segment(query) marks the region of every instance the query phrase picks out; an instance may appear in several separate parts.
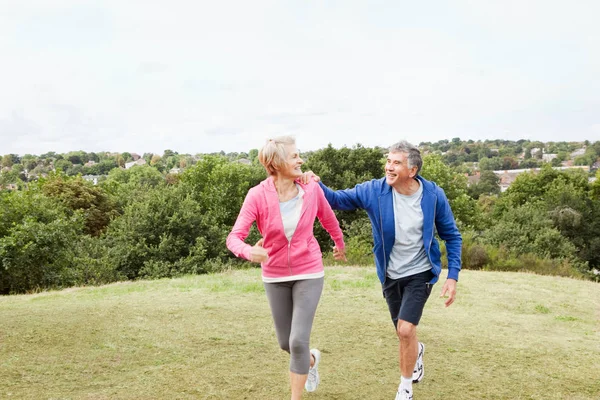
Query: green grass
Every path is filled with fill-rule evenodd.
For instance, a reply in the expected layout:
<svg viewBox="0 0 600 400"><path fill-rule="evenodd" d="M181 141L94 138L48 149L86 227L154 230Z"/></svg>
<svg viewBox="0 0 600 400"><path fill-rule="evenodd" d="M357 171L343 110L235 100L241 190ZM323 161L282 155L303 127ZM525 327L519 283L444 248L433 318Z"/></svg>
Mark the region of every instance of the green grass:
<svg viewBox="0 0 600 400"><path fill-rule="evenodd" d="M0 297L0 399L288 399L288 356L278 348L258 268L213 275L183 277L178 279L132 282L28 295ZM415 399L600 399L600 283L520 273L462 271L457 302L446 310L438 296L442 285L437 284L428 303L419 329L420 339L426 343L424 381L415 386ZM398 383L397 342L373 267L327 267L326 284L313 329L312 344L324 353L320 370L322 381L318 391L304 396L308 399L392 399Z"/></svg>

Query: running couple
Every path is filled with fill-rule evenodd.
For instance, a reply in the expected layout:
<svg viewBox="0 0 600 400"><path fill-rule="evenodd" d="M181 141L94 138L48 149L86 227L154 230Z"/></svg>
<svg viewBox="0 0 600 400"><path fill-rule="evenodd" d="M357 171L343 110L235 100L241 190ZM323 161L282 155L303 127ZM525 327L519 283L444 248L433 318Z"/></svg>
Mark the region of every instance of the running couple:
<svg viewBox="0 0 600 400"><path fill-rule="evenodd" d="M447 243L448 275L441 291L447 307L454 302L461 263L462 240L443 189L419 176L422 160L419 149L404 141L392 145L387 156L384 178L361 183L350 189L334 191L325 186L313 172L302 173L300 157L293 137L270 138L259 152L259 159L270 177L249 191L235 224L227 239L227 246L235 255L261 264L263 281L271 310L280 347L290 354L291 400L301 399L303 388L310 392L316 390L319 383L318 365L321 357L320 351L308 347L313 320L323 287L324 273L320 248L313 234L313 226L316 216L335 242L333 254L337 260L346 260L342 231L332 209L347 210L364 209L370 218L375 246L373 250L377 271L399 341L399 358L401 378L395 400L413 399L412 384L421 381L424 373L423 363L424 345L418 341L416 330L426 302L441 272L441 253L434 232ZM263 238L253 246L244 242L254 221Z"/></svg>

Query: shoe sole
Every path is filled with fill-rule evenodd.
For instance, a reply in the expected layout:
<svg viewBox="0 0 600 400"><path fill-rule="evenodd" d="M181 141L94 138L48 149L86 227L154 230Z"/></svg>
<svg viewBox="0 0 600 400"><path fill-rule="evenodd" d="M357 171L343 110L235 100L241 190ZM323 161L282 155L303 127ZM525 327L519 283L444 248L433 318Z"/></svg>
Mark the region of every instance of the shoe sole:
<svg viewBox="0 0 600 400"><path fill-rule="evenodd" d="M413 379L413 383L418 383L423 379L424 375L424 362L421 362L420 374L419 375L417 379ZM422 360L423 355L424 357L425 345L421 343L419 343L420 345L420 351L418 356L419 357L417 358Z"/></svg>

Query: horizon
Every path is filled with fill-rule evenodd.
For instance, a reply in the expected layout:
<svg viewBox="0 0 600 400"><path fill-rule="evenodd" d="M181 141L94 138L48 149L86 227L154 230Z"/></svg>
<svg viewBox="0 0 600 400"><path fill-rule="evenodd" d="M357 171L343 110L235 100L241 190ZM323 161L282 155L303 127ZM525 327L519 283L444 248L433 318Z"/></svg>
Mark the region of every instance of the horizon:
<svg viewBox="0 0 600 400"><path fill-rule="evenodd" d="M72 150L61 152L50 150L39 153L4 153L0 147L0 157L10 154L14 154L21 158L29 155L39 157L42 155L50 153L61 154L67 154L77 152L83 152L88 154L93 153L98 154L102 153L109 154L120 154L125 153L136 154L141 157L145 154L163 154L167 151L172 151L180 155L215 154L223 153L227 154L238 153L248 153L252 150L257 150L261 147L238 151L229 151L221 150L209 152L181 152L175 149L170 148L166 148L159 152L142 152L125 150L121 151L108 150L88 151L82 149ZM581 144L585 146L584 142L594 143L600 141L600 139L596 140L584 139L585 140L557 141L548 141L546 142L538 140L520 139L515 140L503 139L465 139L459 138L461 142L467 142L471 140L475 143L482 142L480 143L500 141L506 141L514 143L521 141L526 141L530 143L540 142L546 145L554 143ZM392 143L385 146L367 146L362 143L355 143L351 145L334 146L333 144L329 143L324 146L318 148L304 149L299 149L301 153L317 151L327 147L331 144L333 148L338 149L345 148L353 148L360 146L367 148L388 148ZM421 148L424 143L429 143L433 145L445 140L451 143L452 139L441 139L436 141L411 143Z"/></svg>

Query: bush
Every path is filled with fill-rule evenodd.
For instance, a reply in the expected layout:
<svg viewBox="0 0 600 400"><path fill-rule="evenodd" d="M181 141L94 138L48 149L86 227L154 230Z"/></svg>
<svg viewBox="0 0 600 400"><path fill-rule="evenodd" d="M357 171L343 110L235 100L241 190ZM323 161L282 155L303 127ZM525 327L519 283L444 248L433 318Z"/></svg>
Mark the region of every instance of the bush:
<svg viewBox="0 0 600 400"><path fill-rule="evenodd" d="M21 223L9 230L8 234L0 239L0 258L2 265L0 269L0 294L20 293L48 288L55 288L71 286L78 282L69 270L73 264L74 252L73 245L77 240L83 226L83 218L78 213L74 217L67 219L59 219L46 223L27 218Z"/></svg>
<svg viewBox="0 0 600 400"><path fill-rule="evenodd" d="M489 263L485 265L483 269L489 271L499 271L528 272L543 275L561 276L568 277L583 278L582 269L588 267L580 265L581 263L571 259L558 259L542 258L532 253L518 255L510 254L506 249L502 248L495 252L492 252Z"/></svg>

